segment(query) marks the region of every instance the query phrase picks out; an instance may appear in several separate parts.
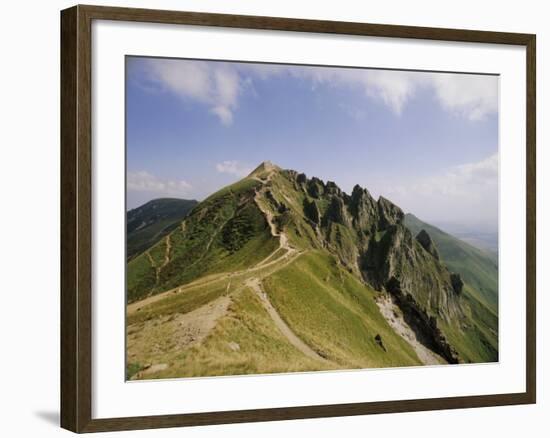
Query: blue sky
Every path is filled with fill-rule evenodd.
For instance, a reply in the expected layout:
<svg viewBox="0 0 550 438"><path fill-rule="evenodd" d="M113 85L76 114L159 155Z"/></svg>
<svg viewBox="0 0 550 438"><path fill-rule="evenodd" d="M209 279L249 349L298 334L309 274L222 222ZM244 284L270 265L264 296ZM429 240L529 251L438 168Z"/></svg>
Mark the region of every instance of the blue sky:
<svg viewBox="0 0 550 438"><path fill-rule="evenodd" d="M469 224L496 231L498 212L498 78L494 76L343 68L256 64L127 57L127 140L128 208L134 208L153 198L174 197L202 199L218 189L243 177L262 161L269 160L284 168L291 168L325 180L332 180L349 193L355 183L367 188L375 196L382 195L425 220Z"/></svg>

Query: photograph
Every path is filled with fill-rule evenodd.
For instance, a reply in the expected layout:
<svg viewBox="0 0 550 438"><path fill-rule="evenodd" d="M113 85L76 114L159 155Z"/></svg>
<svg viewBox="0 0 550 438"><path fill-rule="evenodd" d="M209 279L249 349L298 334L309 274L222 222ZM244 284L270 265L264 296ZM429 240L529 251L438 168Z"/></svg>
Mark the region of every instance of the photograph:
<svg viewBox="0 0 550 438"><path fill-rule="evenodd" d="M261 63L220 60L125 56L126 236L125 344L126 381L430 366L459 366L499 362L499 75L474 72L418 71L345 66Z"/></svg>

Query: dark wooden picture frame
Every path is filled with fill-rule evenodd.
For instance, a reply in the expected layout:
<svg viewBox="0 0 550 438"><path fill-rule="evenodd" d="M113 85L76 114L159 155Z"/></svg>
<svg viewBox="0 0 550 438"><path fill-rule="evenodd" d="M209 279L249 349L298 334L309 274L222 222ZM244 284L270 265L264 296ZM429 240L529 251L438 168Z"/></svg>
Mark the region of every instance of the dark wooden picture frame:
<svg viewBox="0 0 550 438"><path fill-rule="evenodd" d="M526 34L448 29L280 18L88 6L76 6L61 12L61 426L75 432L89 432L280 420L477 407L536 403L536 397L536 222L536 168L535 143L536 79L535 75L536 35ZM109 20L303 32L498 44L517 45L526 47L526 136L527 168L526 303L526 392L520 393L342 404L136 417L92 419L92 311L91 264L92 230L91 81L91 26L93 20Z"/></svg>

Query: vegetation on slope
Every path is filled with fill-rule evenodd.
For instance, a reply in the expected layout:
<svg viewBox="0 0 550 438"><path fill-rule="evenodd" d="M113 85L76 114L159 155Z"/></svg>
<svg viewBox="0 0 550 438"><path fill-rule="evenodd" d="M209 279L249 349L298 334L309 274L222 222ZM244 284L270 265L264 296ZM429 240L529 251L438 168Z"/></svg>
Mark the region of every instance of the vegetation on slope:
<svg viewBox="0 0 550 438"><path fill-rule="evenodd" d="M281 315L300 337L324 357L346 368L359 368L419 365L419 360L410 346L391 329L379 310L374 300L375 292L341 267L334 257L320 251L312 251L302 256L293 263L265 279L265 288L271 300ZM376 341L376 335L381 337L386 350L382 349Z"/></svg>
<svg viewBox="0 0 550 438"><path fill-rule="evenodd" d="M463 293L460 298L461 307L465 309L466 317L459 326L447 324L445 330L449 337L451 342L460 352L464 360L468 362L475 362L494 361L498 360L498 268L491 254L486 254L481 250L448 234L433 226L421 221L413 215L407 214L404 221L407 227L414 233L426 230L434 241L444 263L454 272L460 273L466 283Z"/></svg>
<svg viewBox="0 0 550 438"><path fill-rule="evenodd" d="M200 276L240 269L265 257L277 248L277 241L271 236L266 220L260 211L251 200L258 182L253 180L244 180L218 192L201 203L180 225L168 235L171 247L164 262L160 262L155 255L166 251L166 240L162 240L148 250L129 262L127 284L127 301L132 302L143 298L190 282ZM154 280L155 268L161 266L156 280Z"/></svg>
<svg viewBox="0 0 550 438"><path fill-rule="evenodd" d="M136 349L136 354L129 358L130 372L136 373L136 364L140 368L152 363L168 364L168 368L148 374L147 378L160 378L202 376L233 375L306 371L330 369L329 365L309 358L293 347L272 322L256 294L249 288L244 288L232 296L232 301L225 315L221 317L206 339L202 343L192 344L187 348L162 348L160 352L151 354L146 348ZM147 325L136 325L135 330L139 337L135 342L138 346L148 330ZM163 337L169 344L174 343L180 333L166 330Z"/></svg>
<svg viewBox="0 0 550 438"><path fill-rule="evenodd" d="M418 365L425 360L415 345L397 332L394 318L404 318L425 347L450 360L456 358L462 362L480 362L498 360L498 318L472 279L482 283L474 270L464 271L463 279L453 277L452 272L463 272L447 263L448 250L428 228L418 238L403 224L404 214L399 208L384 198L374 200L366 190L356 186L350 196L342 192L335 184L263 163L248 177L215 193L197 206L175 229L128 263L128 375L133 378L156 378ZM381 312L379 297L391 297L397 309ZM303 348L292 339L299 339Z"/></svg>
<svg viewBox="0 0 550 438"><path fill-rule="evenodd" d="M127 212L126 230L127 234L127 260L131 259L145 250L161 239L171 231L178 226L185 217L198 203L196 200L188 200L169 198L163 198L150 201L143 205Z"/></svg>
<svg viewBox="0 0 550 438"><path fill-rule="evenodd" d="M404 220L404 224L416 235L423 229L427 231L435 243L440 253L442 259L451 271L460 273L466 282L470 284L475 290L479 292L481 300L491 308L496 313L498 306L498 266L493 256L471 245L444 232L438 228L423 222L412 214L407 214Z"/></svg>
<svg viewBox="0 0 550 438"><path fill-rule="evenodd" d="M221 275L206 285L187 286L182 293L172 294L128 316L128 330L132 347L128 363L129 372L136 373L148 363L165 363L167 368L146 374L147 378L288 372L334 369L419 365L420 361L408 343L393 331L379 312L374 299L376 292L361 283L352 275L343 269L334 258L321 252L313 251L301 255L292 263L279 262L276 266L253 272L243 272L240 276L229 279ZM184 334L169 325L178 315L187 314L224 296L231 296L231 305L202 343L179 349L172 348ZM257 294L247 286L246 279L260 276L265 289L274 306L290 328L326 360L315 360L303 354L290 344L271 319ZM144 348L156 338L157 349ZM384 348L376 341L377 336L382 340Z"/></svg>

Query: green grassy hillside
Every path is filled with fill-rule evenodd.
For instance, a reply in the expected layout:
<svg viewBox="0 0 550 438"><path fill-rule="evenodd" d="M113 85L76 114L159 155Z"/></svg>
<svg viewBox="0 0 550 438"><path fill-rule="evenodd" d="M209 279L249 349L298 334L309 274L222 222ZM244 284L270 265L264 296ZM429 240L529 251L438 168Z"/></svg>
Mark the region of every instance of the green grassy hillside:
<svg viewBox="0 0 550 438"><path fill-rule="evenodd" d="M363 284L354 276L341 267L335 258L321 251L312 251L265 279L265 288L274 305L282 316L302 339L313 347L328 359L347 368L387 367L420 364L418 358L410 346L392 330L380 312L375 302L376 292L371 288ZM378 334L384 342L385 350L378 345L375 339Z"/></svg>
<svg viewBox="0 0 550 438"><path fill-rule="evenodd" d="M404 223L411 231L415 235L423 229L427 231L434 241L441 255L442 259L451 271L460 273L466 282L470 284L474 290L478 293L478 299L488 305L493 312L496 312L498 308L498 266L493 255L485 252L444 232L441 230L420 220L412 214L407 214L404 219Z"/></svg>
<svg viewBox="0 0 550 438"><path fill-rule="evenodd" d="M466 284L459 303L465 310L466 317L458 329L447 324L445 328L452 344L460 351L463 358L469 362L484 362L488 357L498 359L498 267L492 254L483 251L435 227L420 220L411 214L406 214L404 222L413 233L417 233L423 229L427 231L435 243L444 262L452 272L460 273ZM466 332L466 336L461 335Z"/></svg>
<svg viewBox="0 0 550 438"><path fill-rule="evenodd" d="M439 247L439 236L416 238L403 223L403 211L385 198L374 200L366 190L356 186L350 196L335 185L263 162L250 176L215 193L201 203L175 228L127 264L127 377L136 379L302 371L492 361L498 359L498 318L476 285L491 285L485 277L479 278L475 270L465 270L464 281L454 282L447 258L449 244ZM456 256L455 266L468 263Z"/></svg>
<svg viewBox="0 0 550 438"><path fill-rule="evenodd" d="M215 276L208 285L188 285L179 293L170 295L143 308L138 312L131 312L128 318L129 350L128 365L130 375L145 369L147 378L154 378L230 374L273 373L281 372L416 365L422 364L411 346L395 333L380 313L375 302L376 292L359 281L340 266L334 258L313 250L297 257L294 263L289 264L282 260L275 264L253 272L244 272L230 280L223 276ZM230 296L230 303L217 320L209 335L201 343L187 342L187 348L175 348L185 335L185 319L210 303L209 315L215 315L218 302ZM318 354L317 358L309 357L291 344L267 312L258 293L246 283L251 279L260 279L263 289L288 327ZM150 363L167 364L166 368L148 373ZM377 334L383 342L383 349L376 341ZM153 341L157 348L146 348Z"/></svg>
<svg viewBox="0 0 550 438"><path fill-rule="evenodd" d="M132 302L156 293L171 289L205 275L241 269L265 257L277 248L277 242L271 235L265 218L253 202L254 190L259 183L254 180L244 180L222 190L211 196L194 209L188 217L163 239L128 263L127 276L127 301Z"/></svg>
<svg viewBox="0 0 550 438"><path fill-rule="evenodd" d="M169 198L162 198L150 201L143 205L127 212L127 260L131 259L153 245L176 227L198 202L194 200L188 200Z"/></svg>

